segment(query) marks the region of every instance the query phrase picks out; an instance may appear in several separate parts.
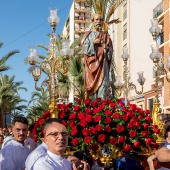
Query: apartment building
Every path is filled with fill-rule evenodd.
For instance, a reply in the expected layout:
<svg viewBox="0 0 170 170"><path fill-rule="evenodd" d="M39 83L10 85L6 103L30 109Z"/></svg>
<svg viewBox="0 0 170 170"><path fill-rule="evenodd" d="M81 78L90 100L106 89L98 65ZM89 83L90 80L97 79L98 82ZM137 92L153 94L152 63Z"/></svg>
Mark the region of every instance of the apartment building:
<svg viewBox="0 0 170 170"><path fill-rule="evenodd" d="M69 38L71 42L69 43L73 43L76 39L80 38L84 35L85 31L89 30L91 26L91 15L92 11L87 2L87 0L74 0L70 9L70 12L67 20L63 29L63 35L68 38ZM74 87L72 87L69 92L69 101L72 102L74 101L74 95L76 95L76 91L74 91Z"/></svg>
<svg viewBox="0 0 170 170"><path fill-rule="evenodd" d="M132 0L127 0L124 4L118 7L115 12L113 18L119 18L122 22L118 24L114 24L111 30L111 35L113 40L114 50L114 56L116 67L116 74L120 76L123 83L123 69L124 63L121 57L122 53L122 48L127 46L129 55L128 63L128 67L129 71L128 74L130 78L129 82L131 82L136 85L137 91L141 91L141 87L137 81L138 77L137 72L144 71L144 76L146 79L144 86L144 94L140 95L136 94L135 90L130 90L128 94L128 98L129 98L131 102L136 104L144 109L152 109L153 105L153 99L154 93L152 92L153 96L144 97L153 90L151 90L154 83L153 67L153 63L149 56L151 54L151 50L150 46L153 40L149 30L151 26L151 22L150 21L153 17L153 10L162 0L144 0L140 1ZM163 106L162 94L160 94L160 101ZM122 97L124 96L122 92Z"/></svg>
<svg viewBox="0 0 170 170"><path fill-rule="evenodd" d="M168 0L163 0L153 9L153 13L154 17L158 19L158 22L161 29L161 31L158 37L157 38L157 42L161 45L159 46L159 50L163 55L164 67L166 66L167 60L167 56L170 56L170 1ZM169 116L170 116L170 81L169 83L166 79L166 75L162 75L160 78L160 81L162 81L163 86L162 90L163 104L162 108L165 115L165 118ZM167 69L167 75L170 80L169 72Z"/></svg>

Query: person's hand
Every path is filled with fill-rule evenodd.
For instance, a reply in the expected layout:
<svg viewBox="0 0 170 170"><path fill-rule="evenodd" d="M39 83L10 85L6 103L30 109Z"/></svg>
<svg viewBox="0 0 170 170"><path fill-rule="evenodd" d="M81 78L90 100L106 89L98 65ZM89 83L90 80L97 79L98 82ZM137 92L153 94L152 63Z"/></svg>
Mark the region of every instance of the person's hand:
<svg viewBox="0 0 170 170"><path fill-rule="evenodd" d="M153 161L156 157L156 155L152 155L150 156L149 156L147 160L148 164L151 162L153 162Z"/></svg>
<svg viewBox="0 0 170 170"><path fill-rule="evenodd" d="M72 166L73 170L90 170L90 168L87 162L86 162L82 160L78 162L74 162L73 164L73 168Z"/></svg>
<svg viewBox="0 0 170 170"><path fill-rule="evenodd" d="M95 38L97 39L94 39L93 43L95 44L99 44L100 43L100 39L99 38Z"/></svg>

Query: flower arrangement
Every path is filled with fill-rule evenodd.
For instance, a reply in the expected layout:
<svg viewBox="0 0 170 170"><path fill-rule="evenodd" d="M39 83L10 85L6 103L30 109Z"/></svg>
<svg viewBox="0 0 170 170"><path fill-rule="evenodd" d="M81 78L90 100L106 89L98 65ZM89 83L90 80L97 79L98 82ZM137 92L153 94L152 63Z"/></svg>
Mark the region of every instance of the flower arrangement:
<svg viewBox="0 0 170 170"><path fill-rule="evenodd" d="M33 134L33 138L35 142L41 143L42 141L43 136L44 138L43 128L44 130L44 125L45 121L49 119L50 117L51 119L51 115L49 110L48 110L39 118L38 119L34 126L34 128L32 132Z"/></svg>
<svg viewBox="0 0 170 170"><path fill-rule="evenodd" d="M61 119L63 124L66 126L69 133L69 146L76 150L83 150L90 146L95 146L95 144L98 144L110 146L115 146L125 152L131 152L129 151L139 150L143 147L147 147L148 146L153 149L157 147L156 140L160 130L158 129L157 125L153 125L149 110L145 111L133 104L128 103L126 106L124 100L125 99L103 100L100 98L96 98L95 100L87 99L84 102L82 99L78 99L75 103L63 104L58 104L59 112L59 119ZM39 142L43 136L43 125L47 119L51 117L50 112L46 111L42 117L38 119L37 123L35 125L33 133L35 136L34 140Z"/></svg>
<svg viewBox="0 0 170 170"><path fill-rule="evenodd" d="M157 135L160 131L156 125L152 125L152 120L150 116L150 111L148 110L145 111L133 104L128 103L126 107L125 104L124 99L104 100L98 98L94 100L88 99L84 101L81 99L77 100L74 105L72 103L59 105L59 118L62 119L62 123L66 126L70 135L69 145L76 149L84 150L84 148L91 146L94 144L109 145L115 146L122 149L122 151L127 152L140 149L141 147L145 147L149 146L154 149L157 145L156 143Z"/></svg>

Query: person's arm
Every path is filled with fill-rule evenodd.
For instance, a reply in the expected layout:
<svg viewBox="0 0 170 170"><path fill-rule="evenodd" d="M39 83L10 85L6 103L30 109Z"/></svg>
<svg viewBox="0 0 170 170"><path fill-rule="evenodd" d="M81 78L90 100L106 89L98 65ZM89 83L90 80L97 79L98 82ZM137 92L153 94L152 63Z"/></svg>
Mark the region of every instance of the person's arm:
<svg viewBox="0 0 170 170"><path fill-rule="evenodd" d="M163 147L159 149L155 152L156 158L157 158L159 162L170 162L170 151L167 147Z"/></svg>
<svg viewBox="0 0 170 170"><path fill-rule="evenodd" d="M147 160L150 170L155 170L154 166L153 161L156 157L156 155L152 155L150 156L149 156Z"/></svg>

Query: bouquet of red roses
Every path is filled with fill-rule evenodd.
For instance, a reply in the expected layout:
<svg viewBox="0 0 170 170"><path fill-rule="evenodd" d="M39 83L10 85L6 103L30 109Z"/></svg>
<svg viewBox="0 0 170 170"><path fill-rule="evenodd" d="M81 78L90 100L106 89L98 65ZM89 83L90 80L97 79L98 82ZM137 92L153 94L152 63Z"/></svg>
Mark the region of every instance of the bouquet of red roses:
<svg viewBox="0 0 170 170"><path fill-rule="evenodd" d="M95 100L87 99L84 102L81 98L77 100L74 105L72 103L66 104L59 104L59 117L67 128L70 135L69 138L69 145L76 149L84 150L85 147L91 146L96 143L103 145L114 145L124 151L127 152L140 149L148 146L153 149L157 146L156 142L157 136L160 130L158 129L157 125L152 125L152 120L150 116L150 111L148 110L145 111L134 104L127 103L129 104L125 105L124 99L104 100L100 98L96 98Z"/></svg>

